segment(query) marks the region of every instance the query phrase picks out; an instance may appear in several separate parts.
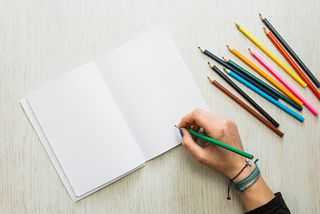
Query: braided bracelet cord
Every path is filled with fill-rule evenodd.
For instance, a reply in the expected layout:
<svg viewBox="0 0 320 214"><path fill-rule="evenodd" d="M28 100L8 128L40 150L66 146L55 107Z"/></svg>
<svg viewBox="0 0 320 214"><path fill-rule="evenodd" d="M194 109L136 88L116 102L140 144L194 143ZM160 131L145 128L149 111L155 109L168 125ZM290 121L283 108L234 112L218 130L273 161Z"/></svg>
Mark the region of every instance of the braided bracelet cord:
<svg viewBox="0 0 320 214"><path fill-rule="evenodd" d="M255 178L258 172L257 168L258 168L256 165L255 167L247 177L238 182L234 183L233 182L234 187L239 187L244 186L254 179L254 176Z"/></svg>
<svg viewBox="0 0 320 214"><path fill-rule="evenodd" d="M250 174L241 180L233 183L233 185L236 185L242 182L252 175L256 169L257 168L257 164L254 169L250 172ZM255 161L254 163L255 163L260 159L258 159L256 160Z"/></svg>
<svg viewBox="0 0 320 214"><path fill-rule="evenodd" d="M232 184L234 185L236 191L241 192L245 191L246 189L250 187L256 182L260 175L260 170L256 163L256 165L255 167L248 176L241 180ZM251 182L252 180L252 183L246 187L242 187L249 183ZM253 163L255 163L260 159L258 159Z"/></svg>
<svg viewBox="0 0 320 214"><path fill-rule="evenodd" d="M235 188L236 191L243 192L244 191L251 186L256 182L260 175L260 170L259 170L257 175L255 179L251 184L246 187L238 189L239 188Z"/></svg>
<svg viewBox="0 0 320 214"><path fill-rule="evenodd" d="M227 199L230 200L231 200L231 198L229 194L230 189L232 185L232 181L239 176L244 169L249 165L251 166L251 160L247 158L246 159L246 164L236 176L231 179L230 180L228 186L228 195Z"/></svg>

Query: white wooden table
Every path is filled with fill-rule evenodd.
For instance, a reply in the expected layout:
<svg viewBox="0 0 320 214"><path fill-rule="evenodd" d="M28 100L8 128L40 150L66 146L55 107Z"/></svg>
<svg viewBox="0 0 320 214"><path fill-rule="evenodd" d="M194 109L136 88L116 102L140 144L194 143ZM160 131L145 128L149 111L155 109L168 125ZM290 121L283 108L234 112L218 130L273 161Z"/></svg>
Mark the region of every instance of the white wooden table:
<svg viewBox="0 0 320 214"><path fill-rule="evenodd" d="M280 128L285 134L284 138L280 138L209 83L206 76L213 77L233 92L238 94L207 66L207 61L212 61L198 50L198 46L208 49L219 56L227 56L247 68L226 49L225 44L231 45L255 62L247 50L249 46L260 54L319 111L320 103L308 88L304 89L290 77L235 28L234 21L242 25L282 60L288 64L265 35L262 28L264 24L260 21L259 12L268 18L316 76L320 78L319 36L320 32L320 1L193 1L189 0L165 1L122 0L112 1L84 0L72 1L0 0L0 213L178 213L241 213L245 211L239 198L232 190L232 201L226 200L228 181L226 177L201 165L181 146L174 149L149 162L141 169L76 203L72 202L30 123L18 101L29 93L71 70L91 61L125 43L160 25L166 25L208 104L214 114L234 120L238 125L245 149L260 159L259 165L264 178L274 192L281 191L292 213L320 213L320 168L318 163L320 156L320 120L304 107L302 114L306 119L302 124L243 86L240 86L281 124Z"/></svg>

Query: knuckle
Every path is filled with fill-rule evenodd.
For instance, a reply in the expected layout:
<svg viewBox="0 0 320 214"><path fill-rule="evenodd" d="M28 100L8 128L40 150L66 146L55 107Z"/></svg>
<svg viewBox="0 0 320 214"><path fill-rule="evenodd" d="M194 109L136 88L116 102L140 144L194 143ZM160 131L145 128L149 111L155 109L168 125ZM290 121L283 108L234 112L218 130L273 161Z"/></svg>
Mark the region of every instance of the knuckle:
<svg viewBox="0 0 320 214"><path fill-rule="evenodd" d="M199 163L204 164L206 161L205 156L203 154L199 154L196 158L196 159Z"/></svg>
<svg viewBox="0 0 320 214"><path fill-rule="evenodd" d="M183 139L182 144L184 147L188 147L189 144L188 141L184 140Z"/></svg>
<svg viewBox="0 0 320 214"><path fill-rule="evenodd" d="M219 127L216 128L216 130L218 134L222 134L224 132L224 128L219 126Z"/></svg>
<svg viewBox="0 0 320 214"><path fill-rule="evenodd" d="M224 129L229 129L232 125L232 121L227 119L222 123L223 130Z"/></svg>
<svg viewBox="0 0 320 214"><path fill-rule="evenodd" d="M186 120L186 116L185 116L181 118L180 124Z"/></svg>
<svg viewBox="0 0 320 214"><path fill-rule="evenodd" d="M216 130L216 138L218 139L222 139L225 133L225 129L222 127L217 127Z"/></svg>
<svg viewBox="0 0 320 214"><path fill-rule="evenodd" d="M193 112L193 113L195 117L199 116L202 112L202 110L198 108L196 108Z"/></svg>

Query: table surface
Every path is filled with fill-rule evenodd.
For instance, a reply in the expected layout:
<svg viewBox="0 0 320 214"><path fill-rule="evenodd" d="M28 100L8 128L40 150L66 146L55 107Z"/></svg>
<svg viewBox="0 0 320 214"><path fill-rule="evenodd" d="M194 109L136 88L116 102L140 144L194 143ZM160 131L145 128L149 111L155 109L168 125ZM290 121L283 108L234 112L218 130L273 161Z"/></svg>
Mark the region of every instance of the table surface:
<svg viewBox="0 0 320 214"><path fill-rule="evenodd" d="M198 163L183 147L179 146L147 163L146 166L76 203L72 202L33 128L18 101L29 93L70 71L161 25L166 25L200 90L214 114L231 119L237 123L245 149L260 159L259 164L263 176L273 192L281 192L292 213L320 213L320 201L319 192L320 188L319 159L320 144L319 117L314 116L308 109L304 108L301 114L305 118L305 122L301 123L243 86L240 86L281 124L279 129L285 133L284 137L280 138L209 83L206 77L208 75L217 80L231 91L238 94L207 66L207 61L212 61L198 50L198 46L206 48L219 56L225 56L248 68L228 51L226 44L233 46L250 59L256 62L246 48L250 47L263 57L272 66L319 111L320 103L309 88L303 88L281 69L240 32L235 28L234 21L242 25L283 61L288 64L264 33L258 13L262 13L278 30L314 74L320 79L319 36L320 32L319 15L320 1L219 1L160 1L126 0L110 1L84 0L74 1L0 0L0 171L0 213L241 213L245 210L236 192L232 190L232 201L226 200L228 181L226 177Z"/></svg>

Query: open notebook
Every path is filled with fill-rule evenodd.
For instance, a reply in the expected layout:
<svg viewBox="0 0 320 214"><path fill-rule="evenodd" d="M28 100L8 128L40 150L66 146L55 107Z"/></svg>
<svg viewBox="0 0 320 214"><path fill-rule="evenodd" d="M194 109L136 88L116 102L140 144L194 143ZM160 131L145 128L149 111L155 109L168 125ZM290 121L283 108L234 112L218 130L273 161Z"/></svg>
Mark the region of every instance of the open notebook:
<svg viewBox="0 0 320 214"><path fill-rule="evenodd" d="M206 104L165 27L160 27L112 51L95 61L89 63L70 72L37 90L29 94L20 101L50 158L73 201L81 199L143 166L149 160L180 144L181 138L174 125L178 123L183 116L196 108L208 109Z"/></svg>

